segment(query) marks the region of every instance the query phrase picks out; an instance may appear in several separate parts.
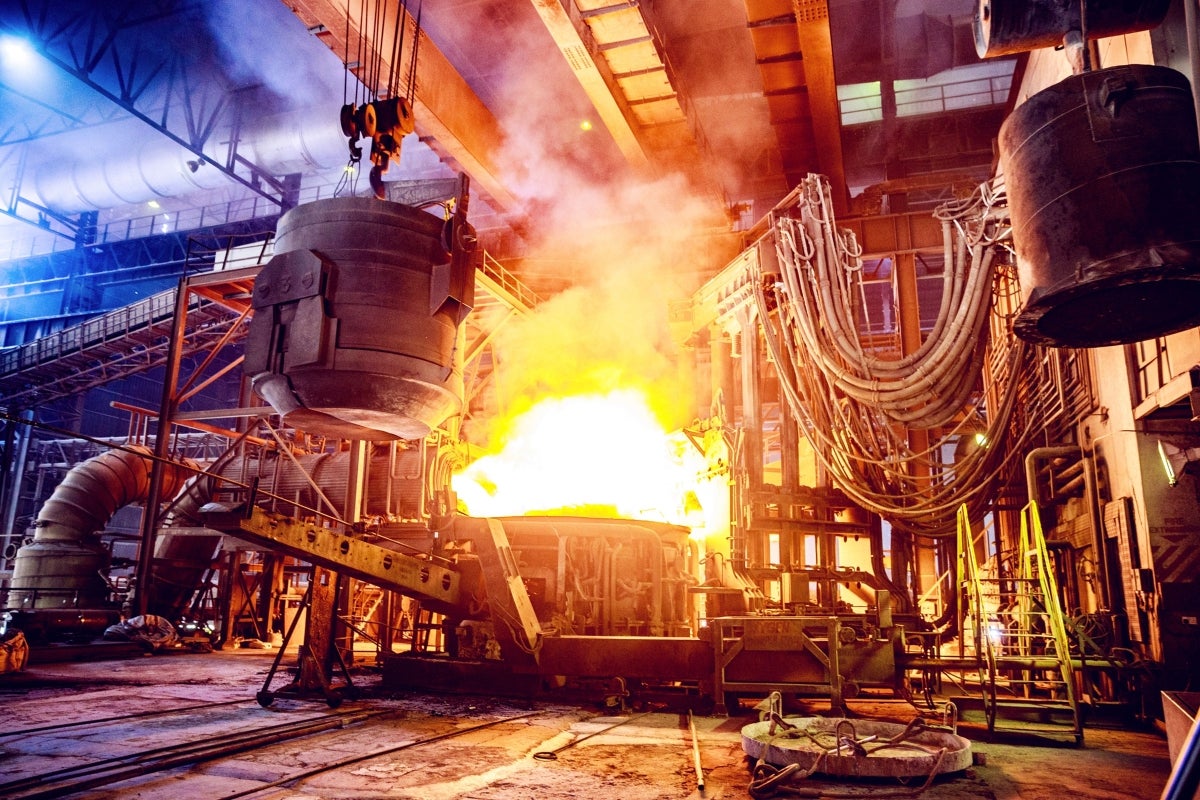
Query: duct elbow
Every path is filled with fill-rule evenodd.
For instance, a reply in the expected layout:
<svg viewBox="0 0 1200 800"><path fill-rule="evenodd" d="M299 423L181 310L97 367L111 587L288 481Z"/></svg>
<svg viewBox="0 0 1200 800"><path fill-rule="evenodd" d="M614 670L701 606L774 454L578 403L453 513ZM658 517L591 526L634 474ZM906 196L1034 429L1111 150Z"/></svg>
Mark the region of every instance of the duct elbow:
<svg viewBox="0 0 1200 800"><path fill-rule="evenodd" d="M35 538L40 540L81 541L105 526L117 510L131 503L144 501L148 498L153 459L153 451L141 446L127 446L105 452L74 467L42 506L35 523ZM186 463L173 463L164 472L162 494L168 497L177 493L194 465Z"/></svg>

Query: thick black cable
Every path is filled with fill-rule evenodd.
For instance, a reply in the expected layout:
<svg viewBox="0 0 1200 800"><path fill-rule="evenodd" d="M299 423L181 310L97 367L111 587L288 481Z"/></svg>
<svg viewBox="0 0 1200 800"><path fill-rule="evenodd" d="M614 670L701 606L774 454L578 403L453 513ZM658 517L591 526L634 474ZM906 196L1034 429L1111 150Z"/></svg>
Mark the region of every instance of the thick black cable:
<svg viewBox="0 0 1200 800"><path fill-rule="evenodd" d="M350 7L347 3L345 19L345 32L343 52L343 63L344 67L343 80L343 106L347 105L349 101L349 76L350 72L349 65L350 41Z"/></svg>
<svg viewBox="0 0 1200 800"><path fill-rule="evenodd" d="M357 65L359 79L356 85L355 98L355 106L361 105L360 101L366 99L359 94L365 91L365 68L364 64L365 58L365 32L366 0L360 0L359 29L357 55L356 61Z"/></svg>
<svg viewBox="0 0 1200 800"><path fill-rule="evenodd" d="M393 38L393 50L389 73L389 97L393 98L399 95L399 88L397 84L397 77L399 73L399 62L403 56L403 47L406 34L406 9L403 0L397 0L397 18Z"/></svg>
<svg viewBox="0 0 1200 800"><path fill-rule="evenodd" d="M372 54L371 63L369 89L373 99L378 98L379 94L379 84L382 56L378 47L382 28L380 8L384 4L378 3L372 7L371 36L368 45Z"/></svg>
<svg viewBox="0 0 1200 800"><path fill-rule="evenodd" d="M415 91L418 55L420 42L421 18L423 7L423 0L418 3L418 8L410 66L409 77L409 81L406 98L411 106L415 97Z"/></svg>

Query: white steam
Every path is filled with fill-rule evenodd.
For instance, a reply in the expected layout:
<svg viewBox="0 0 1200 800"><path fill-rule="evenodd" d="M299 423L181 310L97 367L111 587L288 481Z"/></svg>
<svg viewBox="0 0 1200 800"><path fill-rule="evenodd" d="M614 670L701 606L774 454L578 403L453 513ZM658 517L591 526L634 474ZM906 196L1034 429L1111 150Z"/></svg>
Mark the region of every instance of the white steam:
<svg viewBox="0 0 1200 800"><path fill-rule="evenodd" d="M540 305L532 316L506 325L497 333L497 391L501 411L509 417L544 398L592 393L603 394L622 388L641 389L664 425L676 426L693 419L692 378L668 325L670 302L687 298L695 289L697 266L722 258L711 235L723 225L712 200L698 196L683 176L672 174L657 176L638 174L626 165L587 103L549 87L563 85L524 63L507 84L509 100L499 105L521 112L501 121L508 137L500 159L507 183L522 199L531 216L532 230L526 270L552 274L571 286ZM588 118L598 126L589 131L579 125ZM566 68L552 63L546 69Z"/></svg>

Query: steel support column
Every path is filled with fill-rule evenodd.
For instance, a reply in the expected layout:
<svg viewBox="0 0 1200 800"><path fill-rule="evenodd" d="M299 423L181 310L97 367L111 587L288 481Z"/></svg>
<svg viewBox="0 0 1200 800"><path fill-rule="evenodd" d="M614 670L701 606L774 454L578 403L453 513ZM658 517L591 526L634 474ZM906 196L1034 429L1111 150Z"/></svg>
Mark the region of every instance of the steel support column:
<svg viewBox="0 0 1200 800"><path fill-rule="evenodd" d="M143 615L147 613L152 579L153 558L158 524L158 510L161 499L165 465L170 455L172 418L177 409L178 400L177 391L180 372L180 359L184 344L188 304L187 277L180 279L176 295L174 322L169 342L154 449L154 459L142 523L135 598L136 614Z"/></svg>

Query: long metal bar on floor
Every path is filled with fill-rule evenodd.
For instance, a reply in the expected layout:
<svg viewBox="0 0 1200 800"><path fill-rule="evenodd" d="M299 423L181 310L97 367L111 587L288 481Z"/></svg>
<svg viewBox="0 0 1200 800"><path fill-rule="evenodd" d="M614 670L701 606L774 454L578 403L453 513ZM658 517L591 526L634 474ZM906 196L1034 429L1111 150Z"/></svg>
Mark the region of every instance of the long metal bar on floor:
<svg viewBox="0 0 1200 800"><path fill-rule="evenodd" d="M592 737L605 733L630 722L648 716L651 712L645 712L630 717L600 730L591 733L574 740L552 751L541 751L533 754L534 758L540 760L557 760L557 754L565 750L575 746Z"/></svg>
<svg viewBox="0 0 1200 800"><path fill-rule="evenodd" d="M411 748L463 735L480 730L539 715L542 711L533 711L478 724L467 728L454 730L432 736L345 759L284 778L233 794L223 796L217 800L233 800L255 794L266 789L287 785L326 772Z"/></svg>

